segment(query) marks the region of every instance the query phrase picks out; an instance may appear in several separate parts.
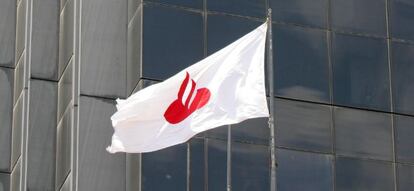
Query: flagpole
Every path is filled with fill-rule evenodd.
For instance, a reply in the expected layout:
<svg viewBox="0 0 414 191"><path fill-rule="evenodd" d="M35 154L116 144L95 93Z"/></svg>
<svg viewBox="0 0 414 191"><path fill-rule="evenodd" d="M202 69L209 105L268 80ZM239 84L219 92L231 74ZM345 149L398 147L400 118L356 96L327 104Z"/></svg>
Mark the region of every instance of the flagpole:
<svg viewBox="0 0 414 191"><path fill-rule="evenodd" d="M228 125L227 128L228 132L227 143L227 175L227 191L231 191L232 190L231 185L231 140L231 125Z"/></svg>
<svg viewBox="0 0 414 191"><path fill-rule="evenodd" d="M270 189L271 191L275 191L277 190L276 179L276 170L275 147L275 141L274 118L274 101L273 70L273 58L272 35L272 9L270 8L268 9L267 22L268 26L267 41L267 65L269 93L270 97L269 104L270 113L268 122L270 131L270 138L271 170L271 176Z"/></svg>

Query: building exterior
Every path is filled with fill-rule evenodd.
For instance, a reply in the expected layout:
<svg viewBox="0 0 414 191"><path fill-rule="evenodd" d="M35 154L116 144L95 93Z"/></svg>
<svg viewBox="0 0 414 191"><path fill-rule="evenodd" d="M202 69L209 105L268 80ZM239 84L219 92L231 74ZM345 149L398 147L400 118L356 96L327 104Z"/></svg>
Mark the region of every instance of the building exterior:
<svg viewBox="0 0 414 191"><path fill-rule="evenodd" d="M414 191L414 0L160 0L0 0L0 191L44 191L48 190L67 191L158 191L162 190L193 191L217 191L229 189L236 191L270 191L270 157L267 119L261 118L246 121L240 124L222 127L199 135L186 143L149 154L110 154L105 151L113 132L110 119L115 110L115 98L125 98L142 88L161 81L186 67L211 54L265 22L267 8L273 8L274 85L275 94L268 97L274 99L276 135L277 187L279 191Z"/></svg>

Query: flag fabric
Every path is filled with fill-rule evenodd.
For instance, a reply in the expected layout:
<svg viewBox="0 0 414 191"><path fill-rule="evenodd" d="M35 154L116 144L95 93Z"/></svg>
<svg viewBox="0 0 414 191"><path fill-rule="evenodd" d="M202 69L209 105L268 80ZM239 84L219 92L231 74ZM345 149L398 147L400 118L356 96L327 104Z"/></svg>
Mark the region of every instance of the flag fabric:
<svg viewBox="0 0 414 191"><path fill-rule="evenodd" d="M117 111L111 118L114 131L112 138L112 144L106 150L111 153L121 152L136 153L141 153L154 151L185 142L198 133L224 125L238 123L250 118L269 117L266 97L264 71L264 60L267 23L264 23L253 31L208 57L192 65L164 81L141 90L124 100L117 99Z"/></svg>

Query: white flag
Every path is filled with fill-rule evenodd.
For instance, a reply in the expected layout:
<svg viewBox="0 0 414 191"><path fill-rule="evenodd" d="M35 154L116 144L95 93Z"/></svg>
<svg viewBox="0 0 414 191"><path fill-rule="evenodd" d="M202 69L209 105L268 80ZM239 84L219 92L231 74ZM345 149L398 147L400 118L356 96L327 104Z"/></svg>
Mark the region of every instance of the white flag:
<svg viewBox="0 0 414 191"><path fill-rule="evenodd" d="M140 153L154 151L185 142L198 133L224 125L237 123L250 118L269 117L266 98L264 79L264 55L267 24L265 23L256 29L219 51L187 68L163 82L148 87L132 95L125 100L117 100L117 111L111 118L115 132L112 138L112 145L107 148L108 152L113 153L119 152Z"/></svg>

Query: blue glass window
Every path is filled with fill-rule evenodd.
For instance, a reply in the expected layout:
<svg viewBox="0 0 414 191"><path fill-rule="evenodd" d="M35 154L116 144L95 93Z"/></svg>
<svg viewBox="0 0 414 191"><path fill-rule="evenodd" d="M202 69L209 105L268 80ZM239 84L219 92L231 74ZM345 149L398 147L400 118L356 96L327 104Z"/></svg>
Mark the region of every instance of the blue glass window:
<svg viewBox="0 0 414 191"><path fill-rule="evenodd" d="M168 8L160 6L150 5L145 4L143 12L143 53L142 74L144 78L163 80L169 77L190 65L195 63L203 58L203 20L201 14L172 8Z"/></svg>
<svg viewBox="0 0 414 191"><path fill-rule="evenodd" d="M315 27L326 28L327 24L328 0L311 0L313 1L305 0L270 0L269 4L272 9L272 16L275 21L305 25Z"/></svg>
<svg viewBox="0 0 414 191"><path fill-rule="evenodd" d="M228 13L241 15L246 16L261 17L261 18L265 17L266 13L266 4L265 0L208 0L207 3L207 9L210 11L214 11Z"/></svg>
<svg viewBox="0 0 414 191"><path fill-rule="evenodd" d="M382 36L386 36L386 0L332 0L331 4L332 26L334 30L351 32L358 33L365 33Z"/></svg>
<svg viewBox="0 0 414 191"><path fill-rule="evenodd" d="M277 181L278 191L300 191L304 190L325 191L333 191L333 158L331 155L311 153L281 149L278 149L276 153L278 164Z"/></svg>
<svg viewBox="0 0 414 191"><path fill-rule="evenodd" d="M205 156L205 148L204 139L200 138L195 138L190 141L190 171L191 169L190 176L190 182L191 190L200 190L200 191L204 189L205 181L205 161L206 163Z"/></svg>
<svg viewBox="0 0 414 191"><path fill-rule="evenodd" d="M402 162L410 162L414 164L414 147L413 149L414 143L414 117L404 116L400 116L396 115L394 118L394 125L395 135L396 153L397 161Z"/></svg>
<svg viewBox="0 0 414 191"><path fill-rule="evenodd" d="M187 144L183 144L168 148L158 151L154 152L146 153L142 155L142 191L168 190L172 188L176 190L186 190L187 170Z"/></svg>
<svg viewBox="0 0 414 191"><path fill-rule="evenodd" d="M393 97L394 111L401 113L410 114L414 114L414 74L414 45L410 45L406 44L393 42L392 45L392 65L392 77Z"/></svg>
<svg viewBox="0 0 414 191"><path fill-rule="evenodd" d="M408 165L398 164L397 169L398 176L397 181L398 179L398 186L397 184L398 190L399 191L412 191L412 190L414 187L414 166Z"/></svg>
<svg viewBox="0 0 414 191"><path fill-rule="evenodd" d="M413 26L414 18L414 2L411 0L390 0L390 4L391 32L392 37L397 38L409 40L414 40L414 24Z"/></svg>
<svg viewBox="0 0 414 191"><path fill-rule="evenodd" d="M241 191L264 190L269 190L269 157L269 149L267 146L248 144L233 142L231 146L232 146L232 162L231 166L232 172L232 189L236 191Z"/></svg>
<svg viewBox="0 0 414 191"><path fill-rule="evenodd" d="M341 108L335 108L334 113L334 122L336 142L336 153L339 154L349 156L386 160L392 160L393 153L392 134L391 116L388 114L361 110Z"/></svg>
<svg viewBox="0 0 414 191"><path fill-rule="evenodd" d="M221 49L240 38L249 32L253 30L262 23L255 21L243 18L228 16L217 15L213 14L209 14L207 22L207 47L208 45L207 51L209 55Z"/></svg>
<svg viewBox="0 0 414 191"><path fill-rule="evenodd" d="M275 75L275 93L280 96L291 98L328 103L330 102L329 89L329 73L327 41L325 32L320 30L307 29L298 27L291 27L274 25L274 43Z"/></svg>
<svg viewBox="0 0 414 191"><path fill-rule="evenodd" d="M252 119L249 119L240 123L232 125L231 127L232 133L231 133L233 142L234 141L238 141L246 143L252 143L257 144L268 145L269 139L269 131L268 118L256 118Z"/></svg>
<svg viewBox="0 0 414 191"><path fill-rule="evenodd" d="M203 0L172 0L174 1L168 0L143 0L149 2L151 2L150 1L162 3L168 4L181 6L193 8L202 9L203 7Z"/></svg>
<svg viewBox="0 0 414 191"><path fill-rule="evenodd" d="M382 39L378 39L352 36L337 34L333 34L333 41L333 96L335 104L356 107L373 109L386 111L390 111L389 78L389 72L386 41Z"/></svg>
<svg viewBox="0 0 414 191"><path fill-rule="evenodd" d="M280 99L276 99L274 106L275 110L276 141L278 146L307 150L326 152L332 152L332 148L331 115L331 111L330 107L321 105Z"/></svg>
<svg viewBox="0 0 414 191"><path fill-rule="evenodd" d="M227 142L225 141L210 139L208 139L208 189L211 190L226 190L227 180L226 182L227 165L226 160L227 162Z"/></svg>
<svg viewBox="0 0 414 191"><path fill-rule="evenodd" d="M336 158L336 191L350 191L348 190L357 191L390 191L394 190L394 174L393 167L392 163L384 162L380 161L362 160L340 157Z"/></svg>

